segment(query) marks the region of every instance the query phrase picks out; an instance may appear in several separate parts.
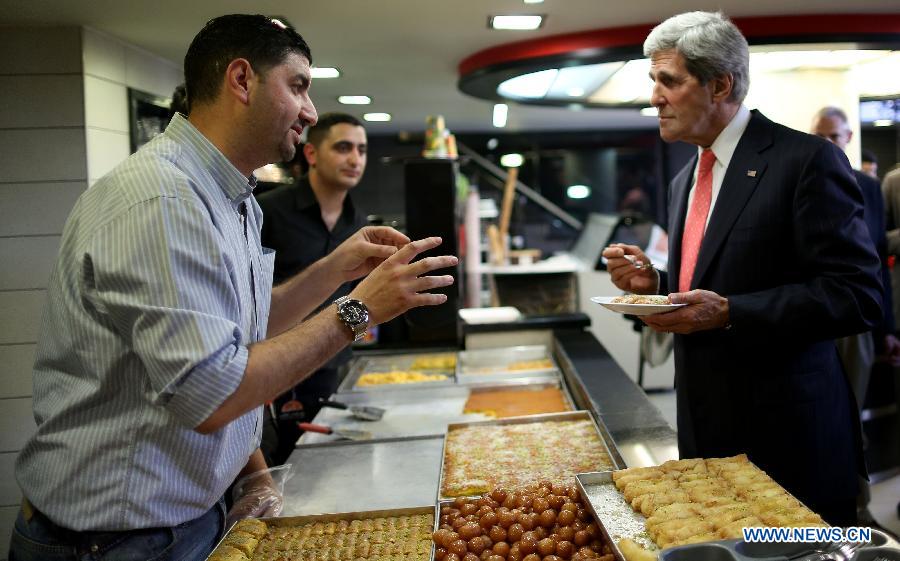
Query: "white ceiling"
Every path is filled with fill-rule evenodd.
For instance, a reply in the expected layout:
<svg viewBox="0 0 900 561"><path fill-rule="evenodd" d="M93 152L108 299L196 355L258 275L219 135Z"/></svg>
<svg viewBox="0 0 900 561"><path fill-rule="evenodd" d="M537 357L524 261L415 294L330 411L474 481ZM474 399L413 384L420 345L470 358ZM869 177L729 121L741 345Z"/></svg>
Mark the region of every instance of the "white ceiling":
<svg viewBox="0 0 900 561"><path fill-rule="evenodd" d="M422 130L427 114L442 113L452 132L491 131L492 102L469 97L457 91L457 65L461 60L482 49L510 42L590 29L656 22L679 12L701 9L721 9L731 17L804 13L900 13L898 0L806 0L801 4L776 0L718 0L714 3L691 0L650 0L546 0L541 4L525 4L520 0L305 0L286 1L188 0L0 0L0 23L88 25L180 64L191 38L208 19L225 13L256 12L286 17L309 42L316 66L339 66L343 76L336 80L316 80L311 94L320 112L341 110L360 115L365 111L385 111L394 115L391 123L368 123L370 133ZM655 119L639 116L636 110L575 110L515 105L510 106L508 131L655 127ZM549 16L538 31L493 31L486 28L489 13L541 13ZM371 106L342 106L335 101L339 94L366 94L375 100Z"/></svg>

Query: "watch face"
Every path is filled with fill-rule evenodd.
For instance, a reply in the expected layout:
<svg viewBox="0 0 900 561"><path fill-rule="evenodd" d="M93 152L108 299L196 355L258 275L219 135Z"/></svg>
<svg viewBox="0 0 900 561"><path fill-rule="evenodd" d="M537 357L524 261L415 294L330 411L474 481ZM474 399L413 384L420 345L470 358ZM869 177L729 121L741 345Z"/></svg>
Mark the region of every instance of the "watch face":
<svg viewBox="0 0 900 561"><path fill-rule="evenodd" d="M352 324L368 323L368 312L366 308L358 302L354 301L348 301L341 307L341 314L346 321Z"/></svg>

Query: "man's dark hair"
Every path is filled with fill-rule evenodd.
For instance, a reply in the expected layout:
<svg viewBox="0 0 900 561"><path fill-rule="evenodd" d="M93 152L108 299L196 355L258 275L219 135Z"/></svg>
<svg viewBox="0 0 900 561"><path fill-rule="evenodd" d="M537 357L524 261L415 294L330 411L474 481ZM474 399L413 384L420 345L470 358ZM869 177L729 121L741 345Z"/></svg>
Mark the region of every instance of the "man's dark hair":
<svg viewBox="0 0 900 561"><path fill-rule="evenodd" d="M339 124L348 124L363 127L362 122L354 116L344 113L335 112L323 114L319 117L316 125L308 130L307 137L308 142L318 147L323 139L325 138L332 127Z"/></svg>
<svg viewBox="0 0 900 561"><path fill-rule="evenodd" d="M861 149L861 161L876 164L878 163L876 155L871 150L865 149Z"/></svg>
<svg viewBox="0 0 900 561"><path fill-rule="evenodd" d="M170 104L170 120L176 113L180 113L186 116L189 114L189 107L185 84L180 84L174 89L172 96L172 100Z"/></svg>
<svg viewBox="0 0 900 561"><path fill-rule="evenodd" d="M234 59L245 58L257 73L262 74L281 63L292 53L304 56L311 65L312 59L309 46L298 33L278 20L261 15L232 14L218 17L209 21L194 38L186 54L184 62L185 81L187 93L193 106L215 100L219 92L226 68Z"/></svg>

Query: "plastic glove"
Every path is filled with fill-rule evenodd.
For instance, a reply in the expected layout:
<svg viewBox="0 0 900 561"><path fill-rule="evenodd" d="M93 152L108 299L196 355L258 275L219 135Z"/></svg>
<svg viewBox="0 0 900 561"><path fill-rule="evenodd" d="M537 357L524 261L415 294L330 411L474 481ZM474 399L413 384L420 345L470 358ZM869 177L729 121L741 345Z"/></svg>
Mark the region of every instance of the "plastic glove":
<svg viewBox="0 0 900 561"><path fill-rule="evenodd" d="M272 470L268 469L252 473L240 479L236 484L233 491L234 502L226 517L226 527L230 527L239 520L245 518L276 517L283 511L283 497L281 492L272 477Z"/></svg>

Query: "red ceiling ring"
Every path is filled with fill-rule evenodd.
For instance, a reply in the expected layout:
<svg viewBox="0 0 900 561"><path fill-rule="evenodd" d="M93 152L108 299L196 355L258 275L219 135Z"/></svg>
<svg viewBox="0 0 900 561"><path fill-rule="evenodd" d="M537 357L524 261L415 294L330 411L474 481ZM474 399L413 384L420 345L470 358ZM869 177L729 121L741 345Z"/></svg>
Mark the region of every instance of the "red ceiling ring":
<svg viewBox="0 0 900 561"><path fill-rule="evenodd" d="M461 61L458 66L460 90L476 97L491 99L501 99L496 93L496 86L507 79L527 72L575 64L586 64L640 58L644 39L656 24L642 24L631 26L592 30L539 38L500 45L477 52ZM773 44L851 42L887 48L900 47L900 14L812 14L804 15L772 16L733 18L734 23L741 29L750 44ZM529 99L529 103L556 105L560 103Z"/></svg>

